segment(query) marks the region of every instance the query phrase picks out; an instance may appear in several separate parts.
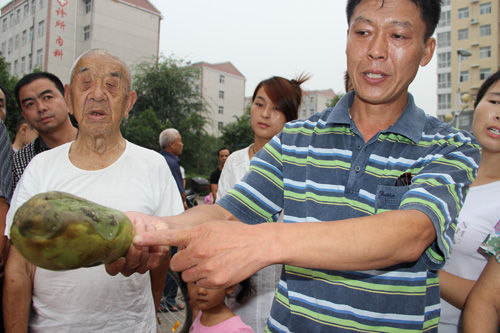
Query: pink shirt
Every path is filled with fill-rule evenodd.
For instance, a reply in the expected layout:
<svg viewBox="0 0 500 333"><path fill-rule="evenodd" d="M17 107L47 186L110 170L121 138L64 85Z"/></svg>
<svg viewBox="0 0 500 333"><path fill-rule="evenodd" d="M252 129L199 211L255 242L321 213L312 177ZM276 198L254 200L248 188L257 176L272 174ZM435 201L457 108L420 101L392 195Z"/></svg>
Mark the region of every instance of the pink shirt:
<svg viewBox="0 0 500 333"><path fill-rule="evenodd" d="M202 311L198 311L200 312L191 326L190 331L192 333L254 333L254 330L243 322L239 316L235 316L230 318L223 322L214 326L205 326L201 324L200 319Z"/></svg>

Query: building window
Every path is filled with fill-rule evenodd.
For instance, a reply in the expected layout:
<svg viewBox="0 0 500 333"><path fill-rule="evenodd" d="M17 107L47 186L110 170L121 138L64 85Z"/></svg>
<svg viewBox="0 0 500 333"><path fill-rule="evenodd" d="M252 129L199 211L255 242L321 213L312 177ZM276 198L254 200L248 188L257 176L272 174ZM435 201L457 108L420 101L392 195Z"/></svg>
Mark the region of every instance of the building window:
<svg viewBox="0 0 500 333"><path fill-rule="evenodd" d="M451 0L444 0L443 2L443 6L449 6L451 2Z"/></svg>
<svg viewBox="0 0 500 333"><path fill-rule="evenodd" d="M438 26L441 27L449 26L450 24L450 12L449 10L447 11L443 11L441 14L440 20Z"/></svg>
<svg viewBox="0 0 500 333"><path fill-rule="evenodd" d="M487 68L488 69L480 69L480 80L484 80L488 78L491 74L491 69Z"/></svg>
<svg viewBox="0 0 500 333"><path fill-rule="evenodd" d="M450 88L451 86L451 73L442 73L438 74L438 88Z"/></svg>
<svg viewBox="0 0 500 333"><path fill-rule="evenodd" d="M218 114L223 114L224 112L224 107L223 106L219 106L218 109Z"/></svg>
<svg viewBox="0 0 500 333"><path fill-rule="evenodd" d="M18 72L18 60L16 60L14 61L13 74L15 76L17 76Z"/></svg>
<svg viewBox="0 0 500 333"><path fill-rule="evenodd" d="M25 29L22 33L22 46L25 46L27 42L27 32Z"/></svg>
<svg viewBox="0 0 500 333"><path fill-rule="evenodd" d="M15 37L15 43L14 48L17 49L19 48L20 44L20 36L18 33Z"/></svg>
<svg viewBox="0 0 500 333"><path fill-rule="evenodd" d="M15 24L19 24L20 22L21 13L21 9L19 9L21 8L17 9L16 14L16 20Z"/></svg>
<svg viewBox="0 0 500 333"><path fill-rule="evenodd" d="M8 44L8 54L10 54L13 50L14 46L14 42L13 38L10 38Z"/></svg>
<svg viewBox="0 0 500 333"><path fill-rule="evenodd" d="M8 22L6 21L8 21L7 17L5 17L2 22L2 32L5 32L6 31L8 27Z"/></svg>
<svg viewBox="0 0 500 333"><path fill-rule="evenodd" d="M451 94L439 94L438 97L438 109L442 110L443 109L450 109L451 107Z"/></svg>
<svg viewBox="0 0 500 333"><path fill-rule="evenodd" d="M45 9L45 0L39 0L39 5L41 11L44 7Z"/></svg>
<svg viewBox="0 0 500 333"><path fill-rule="evenodd" d="M219 83L224 84L225 80L225 76L224 75L220 75L219 78Z"/></svg>
<svg viewBox="0 0 500 333"><path fill-rule="evenodd" d="M34 28L35 27L31 26L29 32L29 42L31 43L33 41L34 37Z"/></svg>
<svg viewBox="0 0 500 333"><path fill-rule="evenodd" d="M438 53L438 68L446 68L451 66L451 52L445 52L441 53Z"/></svg>
<svg viewBox="0 0 500 333"><path fill-rule="evenodd" d="M467 28L463 29L459 29L458 32L458 40L463 40L468 39L469 35L469 29Z"/></svg>
<svg viewBox="0 0 500 333"><path fill-rule="evenodd" d="M91 12L91 4L92 4L91 0L84 0L85 4L85 13L87 14Z"/></svg>
<svg viewBox="0 0 500 333"><path fill-rule="evenodd" d="M219 93L219 97L220 99L224 99L224 91L220 90Z"/></svg>
<svg viewBox="0 0 500 333"><path fill-rule="evenodd" d="M29 3L27 2L24 6L24 18L27 18L29 14Z"/></svg>
<svg viewBox="0 0 500 333"><path fill-rule="evenodd" d="M36 63L35 65L41 69L43 69L42 65L43 63L43 49L38 49L37 52L36 59Z"/></svg>
<svg viewBox="0 0 500 333"><path fill-rule="evenodd" d="M463 7L465 8L459 8L458 11L458 18L461 19L468 18L469 16L469 8L467 7Z"/></svg>
<svg viewBox="0 0 500 333"><path fill-rule="evenodd" d="M491 14L491 2L488 3L480 4L480 15Z"/></svg>
<svg viewBox="0 0 500 333"><path fill-rule="evenodd" d="M467 70L465 71L461 71L460 76L460 82L468 82L469 80L469 71Z"/></svg>
<svg viewBox="0 0 500 333"><path fill-rule="evenodd" d="M480 58L490 58L491 56L491 47L489 46L484 46L486 47L481 47L480 50L479 55L480 53Z"/></svg>
<svg viewBox="0 0 500 333"><path fill-rule="evenodd" d="M36 4L35 0L31 0L31 14L34 15L36 10Z"/></svg>
<svg viewBox="0 0 500 333"><path fill-rule="evenodd" d="M9 22L9 26L12 27L13 27L14 23L14 15L12 12L9 17L10 18Z"/></svg>
<svg viewBox="0 0 500 333"><path fill-rule="evenodd" d="M487 24L489 25L484 25L480 26L480 36L490 36L491 34L491 25Z"/></svg>
<svg viewBox="0 0 500 333"><path fill-rule="evenodd" d="M221 131L222 131L223 127L223 122L218 122L218 130Z"/></svg>
<svg viewBox="0 0 500 333"><path fill-rule="evenodd" d="M33 68L33 60L31 52L28 56L28 71L31 72Z"/></svg>
<svg viewBox="0 0 500 333"><path fill-rule="evenodd" d="M84 40L89 40L90 38L90 25L88 25L84 27Z"/></svg>
<svg viewBox="0 0 500 333"><path fill-rule="evenodd" d="M45 24L44 20L43 20L39 22L38 27L38 37L43 37L45 33Z"/></svg>
<svg viewBox="0 0 500 333"><path fill-rule="evenodd" d="M6 42L2 42L1 48L1 52L4 57L6 54L7 49L7 45Z"/></svg>
<svg viewBox="0 0 500 333"><path fill-rule="evenodd" d="M22 57L21 60L21 65L20 72L21 74L25 73L25 57Z"/></svg>
<svg viewBox="0 0 500 333"><path fill-rule="evenodd" d="M451 40L451 32L449 31L445 32L439 33L437 35L438 40L437 45L438 43L438 47L447 47L451 45L450 38Z"/></svg>

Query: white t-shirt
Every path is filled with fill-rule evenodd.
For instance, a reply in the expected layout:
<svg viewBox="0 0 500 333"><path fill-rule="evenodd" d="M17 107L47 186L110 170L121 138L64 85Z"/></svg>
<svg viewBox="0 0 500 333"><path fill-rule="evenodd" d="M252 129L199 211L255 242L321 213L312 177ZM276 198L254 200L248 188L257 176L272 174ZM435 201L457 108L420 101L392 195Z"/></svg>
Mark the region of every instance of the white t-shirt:
<svg viewBox="0 0 500 333"><path fill-rule="evenodd" d="M25 170L15 191L6 220L7 224L6 230L10 232L14 213L19 206L37 193L54 190L69 192L100 204L123 211L137 211L158 216L167 216L183 212L183 206L176 184L164 159L160 154L127 142L125 151L113 164L103 169L91 171L77 168L70 161L68 156L71 142L36 155ZM30 319L30 332L156 332L156 321L149 272L145 274L136 273L129 277L121 275L111 276L105 272L104 265L94 267L63 271L51 271L36 267L32 295L33 313Z"/></svg>
<svg viewBox="0 0 500 333"><path fill-rule="evenodd" d="M488 261L478 250L481 244L494 227L500 220L500 201L497 199L500 192L500 181L478 186L474 186L470 187L468 195L460 212L450 257L443 269L452 274L466 279L477 280L479 276ZM458 332L461 311L441 298L441 319L438 331L441 333L454 332Z"/></svg>
<svg viewBox="0 0 500 333"><path fill-rule="evenodd" d="M220 199L231 189L233 188L236 183L242 179L244 175L248 172L250 164L249 154L249 150L250 146L242 149L234 152L230 154L225 163L220 176L218 184L218 189L216 197Z"/></svg>
<svg viewBox="0 0 500 333"><path fill-rule="evenodd" d="M236 315L240 316L244 323L253 328L256 333L260 333L264 331L270 312L275 291L281 272L282 265L273 265L264 268L255 273L251 278L251 283L254 290L254 295L247 300L244 304L238 304L234 298L230 298L227 303L229 307ZM249 151L249 146L233 153L229 156L224 165L218 184L217 198L222 198L235 184L241 180L248 171L250 166ZM239 289L237 288L233 294L235 296Z"/></svg>

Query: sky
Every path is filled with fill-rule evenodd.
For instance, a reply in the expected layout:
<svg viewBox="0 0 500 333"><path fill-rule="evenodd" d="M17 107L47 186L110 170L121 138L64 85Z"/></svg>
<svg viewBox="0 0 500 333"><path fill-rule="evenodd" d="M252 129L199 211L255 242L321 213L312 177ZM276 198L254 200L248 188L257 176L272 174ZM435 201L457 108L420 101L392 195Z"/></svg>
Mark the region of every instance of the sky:
<svg viewBox="0 0 500 333"><path fill-rule="evenodd" d="M259 0L245 1L223 0L149 0L162 14L160 37L160 52L166 56L173 56L193 63L203 61L211 63L230 62L246 77L246 95L250 96L258 83L262 80L274 75L292 78L302 73L310 74L312 78L302 86L307 90L321 90L330 88L337 92L344 92L343 75L346 68L345 46L346 42L347 26L345 15L345 0ZM426 67L421 67L409 90L415 97L416 103L428 113L434 115L436 107L436 54ZM9 0L0 0L0 7L6 4Z"/></svg>
<svg viewBox="0 0 500 333"><path fill-rule="evenodd" d="M332 89L336 92L344 92L343 75L346 68L345 48L347 31L345 8L346 0L259 0L245 1L223 0L185 0L181 1L167 0L149 0L162 14L160 41L160 50L165 56L172 55L193 62L203 61L213 63L230 61L246 78L246 96L251 95L256 85L262 80L274 75L292 78L303 72L310 74L312 78L302 86L308 90ZM428 113L435 115L436 103L436 54L430 63L421 69L409 89L414 96L417 104Z"/></svg>

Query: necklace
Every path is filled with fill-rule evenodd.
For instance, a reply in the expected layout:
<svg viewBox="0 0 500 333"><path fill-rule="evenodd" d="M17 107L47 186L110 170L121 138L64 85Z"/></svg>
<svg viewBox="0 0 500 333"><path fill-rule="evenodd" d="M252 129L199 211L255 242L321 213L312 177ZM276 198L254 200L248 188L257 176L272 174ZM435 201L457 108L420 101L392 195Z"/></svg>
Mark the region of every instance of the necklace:
<svg viewBox="0 0 500 333"><path fill-rule="evenodd" d="M252 144L251 148L253 153L254 156L256 153L255 148L255 144Z"/></svg>

